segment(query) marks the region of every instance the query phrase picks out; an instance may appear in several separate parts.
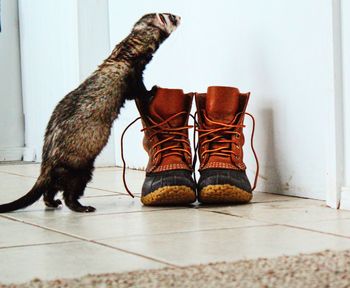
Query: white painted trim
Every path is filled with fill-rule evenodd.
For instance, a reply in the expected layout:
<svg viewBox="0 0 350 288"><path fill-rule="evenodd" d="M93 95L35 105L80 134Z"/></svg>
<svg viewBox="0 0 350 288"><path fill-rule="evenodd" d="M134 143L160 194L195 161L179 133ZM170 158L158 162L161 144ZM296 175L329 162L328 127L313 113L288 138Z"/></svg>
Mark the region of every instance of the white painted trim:
<svg viewBox="0 0 350 288"><path fill-rule="evenodd" d="M0 148L0 161L18 161L22 160L23 152L23 147L10 147L8 148Z"/></svg>
<svg viewBox="0 0 350 288"><path fill-rule="evenodd" d="M327 137L328 141L327 170L328 170L327 177L327 197L326 199L327 205L333 208L339 209L341 192L341 188L343 181L343 171L344 165L343 161L344 153L344 143L343 115L342 62L341 33L341 11L340 0L332 0L333 40L333 95L331 95L329 103L329 128Z"/></svg>
<svg viewBox="0 0 350 288"><path fill-rule="evenodd" d="M5 148L0 148L0 161L23 161L32 162L36 161L36 154L34 149L33 148L23 147L9 147Z"/></svg>
<svg viewBox="0 0 350 288"><path fill-rule="evenodd" d="M341 194L341 202L340 209L350 209L350 128L350 62L350 57L349 53L345 53L345 51L349 51L350 47L350 2L347 0L341 0L341 8L342 16L341 14L342 26L342 45L343 57L342 62L343 84L343 88L344 130L344 175L343 186Z"/></svg>
<svg viewBox="0 0 350 288"><path fill-rule="evenodd" d="M350 187L342 187L341 190L341 198L340 209L346 210L350 210Z"/></svg>
<svg viewBox="0 0 350 288"><path fill-rule="evenodd" d="M28 162L36 162L37 158L37 156L34 148L24 147L23 150L23 159L21 160Z"/></svg>

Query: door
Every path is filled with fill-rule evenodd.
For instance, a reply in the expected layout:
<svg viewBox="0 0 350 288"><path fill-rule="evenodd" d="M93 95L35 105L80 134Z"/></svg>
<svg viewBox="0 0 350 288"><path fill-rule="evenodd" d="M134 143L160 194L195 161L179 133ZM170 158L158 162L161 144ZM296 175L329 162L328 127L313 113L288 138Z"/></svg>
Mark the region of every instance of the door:
<svg viewBox="0 0 350 288"><path fill-rule="evenodd" d="M109 53L108 16L107 0L87 0L73 1L69 0L55 1L39 0L33 1L19 0L22 68L25 122L25 140L27 148L33 151L25 160L40 162L45 130L48 121L55 106L65 95L74 89L91 74ZM97 166L115 166L115 158L114 137L111 137L109 143L95 162Z"/></svg>
<svg viewBox="0 0 350 288"><path fill-rule="evenodd" d="M18 16L18 6L16 0L2 0L0 3L0 54L0 161L14 161L22 159L24 148L24 123L22 106L21 83L20 54Z"/></svg>

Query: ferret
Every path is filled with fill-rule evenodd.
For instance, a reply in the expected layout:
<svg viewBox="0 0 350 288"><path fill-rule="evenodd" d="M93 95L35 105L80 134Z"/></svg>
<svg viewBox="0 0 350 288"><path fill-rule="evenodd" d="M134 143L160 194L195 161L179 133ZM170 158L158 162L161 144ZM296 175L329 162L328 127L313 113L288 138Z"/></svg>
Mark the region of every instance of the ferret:
<svg viewBox="0 0 350 288"><path fill-rule="evenodd" d="M78 212L95 212L95 207L81 205L79 199L84 193L87 183L91 180L94 167L94 161L106 144L110 135L112 124L117 117L126 99L132 100L141 97L148 97L154 93L155 85L150 92L145 87L143 80L143 71L152 58L154 53L160 45L180 24L181 17L166 13L151 13L143 16L134 26L130 34L116 46L109 57L99 66L97 70L78 87L63 98L58 104L53 112L46 129L42 157L41 172L32 189L24 196L12 202L0 206L0 214L24 208L39 200L42 195L46 206L56 208L63 204L60 200L54 198L58 191L63 191L63 198L66 205L72 210Z"/></svg>

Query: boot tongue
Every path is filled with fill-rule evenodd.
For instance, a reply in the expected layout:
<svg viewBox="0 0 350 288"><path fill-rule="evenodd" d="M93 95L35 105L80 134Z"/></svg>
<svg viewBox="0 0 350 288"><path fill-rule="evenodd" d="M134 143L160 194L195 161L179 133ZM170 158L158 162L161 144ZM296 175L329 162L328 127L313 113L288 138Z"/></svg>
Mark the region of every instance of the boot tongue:
<svg viewBox="0 0 350 288"><path fill-rule="evenodd" d="M192 98L188 94L184 94L182 89L172 89L158 88L149 106L149 115L157 121L163 121L180 112L188 111L189 112L191 108ZM183 114L176 117L168 122L171 127L175 127L184 126L187 119L187 115Z"/></svg>
<svg viewBox="0 0 350 288"><path fill-rule="evenodd" d="M193 94L184 94L181 89L172 89L158 88L149 105L148 116L156 123L160 123L181 112L187 112L180 115L167 122L164 126L175 128L186 126L188 118L188 114L191 109ZM170 167L178 165L179 167L183 167L186 162L184 156L170 154L169 156L165 150L162 154L162 158L159 165L165 167ZM168 141L161 144L161 148L163 149L170 146L176 146L179 148L183 149L183 143L176 141ZM159 133L157 137L160 142L169 136L169 134L165 134Z"/></svg>
<svg viewBox="0 0 350 288"><path fill-rule="evenodd" d="M223 87L213 86L208 88L207 93L205 106L206 114L210 120L226 123L227 124L232 122L236 115L238 111L239 107L239 96L240 94L238 88L228 87Z"/></svg>

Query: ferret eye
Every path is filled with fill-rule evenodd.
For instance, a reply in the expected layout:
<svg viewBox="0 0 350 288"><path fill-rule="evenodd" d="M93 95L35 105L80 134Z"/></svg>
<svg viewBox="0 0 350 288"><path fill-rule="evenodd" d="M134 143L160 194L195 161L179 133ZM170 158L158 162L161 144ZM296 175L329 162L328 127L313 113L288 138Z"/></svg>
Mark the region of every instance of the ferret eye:
<svg viewBox="0 0 350 288"><path fill-rule="evenodd" d="M169 14L169 18L172 24L175 26L177 25L177 20L175 16L171 14Z"/></svg>

